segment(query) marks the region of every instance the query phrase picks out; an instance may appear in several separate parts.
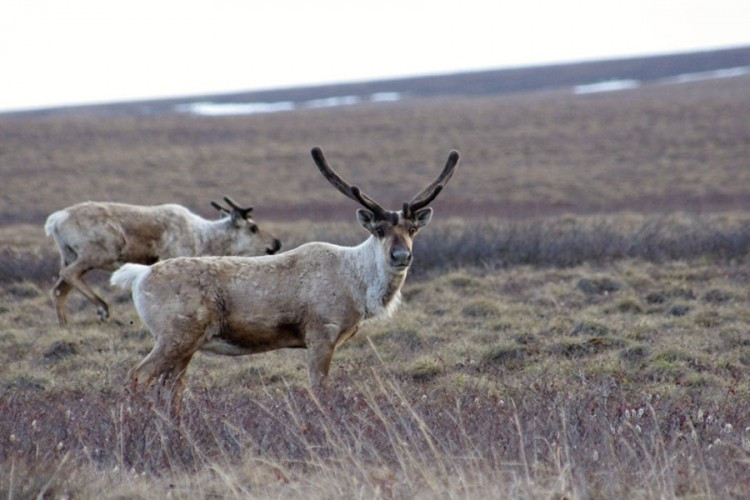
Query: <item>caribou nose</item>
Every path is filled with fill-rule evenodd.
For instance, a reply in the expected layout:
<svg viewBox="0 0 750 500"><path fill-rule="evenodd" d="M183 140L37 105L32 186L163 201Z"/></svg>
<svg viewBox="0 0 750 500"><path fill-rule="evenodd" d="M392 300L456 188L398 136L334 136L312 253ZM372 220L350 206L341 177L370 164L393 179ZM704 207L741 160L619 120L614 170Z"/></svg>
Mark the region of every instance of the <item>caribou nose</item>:
<svg viewBox="0 0 750 500"><path fill-rule="evenodd" d="M272 247L266 249L266 253L270 255L271 255L279 251L281 247L281 243L279 239L274 239Z"/></svg>
<svg viewBox="0 0 750 500"><path fill-rule="evenodd" d="M408 249L403 247L391 249L391 261L394 266L405 266L409 265L412 258L412 254Z"/></svg>

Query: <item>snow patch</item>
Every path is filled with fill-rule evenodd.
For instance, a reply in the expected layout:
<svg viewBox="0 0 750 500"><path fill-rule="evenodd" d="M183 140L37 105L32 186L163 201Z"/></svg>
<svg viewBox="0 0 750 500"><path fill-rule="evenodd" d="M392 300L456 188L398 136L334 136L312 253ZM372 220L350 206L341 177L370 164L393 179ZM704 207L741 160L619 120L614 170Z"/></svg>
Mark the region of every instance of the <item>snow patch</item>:
<svg viewBox="0 0 750 500"><path fill-rule="evenodd" d="M633 89L638 87L642 84L639 80L629 79L624 79L620 80L612 80L575 86L573 92L577 95L606 92L619 91Z"/></svg>
<svg viewBox="0 0 750 500"><path fill-rule="evenodd" d="M742 66L709 71L682 74L669 77L665 77L654 81L655 84L664 85L679 84L696 82L708 80L744 76L750 75L750 66ZM611 80L575 86L573 92L577 95L633 89L641 86L642 82L634 79L621 79L619 80Z"/></svg>
<svg viewBox="0 0 750 500"><path fill-rule="evenodd" d="M301 107L311 109L333 107L359 104L362 100L359 96L353 95L348 95L346 96L337 96L306 101L301 104Z"/></svg>
<svg viewBox="0 0 750 500"><path fill-rule="evenodd" d="M268 113L284 111L289 111L295 109L295 104L290 101L282 101L278 102L231 103L195 102L196 103L182 104L175 107L178 112L187 113L205 116L223 116Z"/></svg>
<svg viewBox="0 0 750 500"><path fill-rule="evenodd" d="M740 76L750 75L750 66L743 66L702 72L688 73L670 77L663 78L657 81L661 84L672 84L689 83L713 79L737 77Z"/></svg>
<svg viewBox="0 0 750 500"><path fill-rule="evenodd" d="M397 92L381 92L371 94L365 97L354 95L336 96L297 102L289 101L267 102L231 103L220 103L204 101L177 105L174 109L178 112L206 116L225 116L283 112L299 109L314 109L355 105L364 102L378 103L399 101L403 98L402 94Z"/></svg>
<svg viewBox="0 0 750 500"><path fill-rule="evenodd" d="M402 99L401 93L397 92L381 92L377 93L370 94L370 102L393 102L398 101Z"/></svg>

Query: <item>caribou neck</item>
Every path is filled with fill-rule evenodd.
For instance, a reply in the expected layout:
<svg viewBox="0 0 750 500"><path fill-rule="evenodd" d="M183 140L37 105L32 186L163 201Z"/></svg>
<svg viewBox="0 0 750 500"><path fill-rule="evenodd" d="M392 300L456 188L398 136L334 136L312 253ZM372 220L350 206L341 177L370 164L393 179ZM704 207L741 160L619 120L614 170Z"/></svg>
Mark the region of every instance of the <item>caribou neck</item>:
<svg viewBox="0 0 750 500"><path fill-rule="evenodd" d="M227 216L216 220L211 220L201 219L196 225L199 229L197 232L197 243L200 251L200 255L222 255L226 249L229 239L228 235L231 234L230 227L232 223L231 218Z"/></svg>
<svg viewBox="0 0 750 500"><path fill-rule="evenodd" d="M355 288L352 292L364 295L363 300L364 305L363 312L364 319L380 316L390 316L398 306L401 298L401 288L406 277L406 270L398 272L392 270L388 264L386 252L381 242L375 236L371 236L361 244L351 249L352 275L356 277Z"/></svg>

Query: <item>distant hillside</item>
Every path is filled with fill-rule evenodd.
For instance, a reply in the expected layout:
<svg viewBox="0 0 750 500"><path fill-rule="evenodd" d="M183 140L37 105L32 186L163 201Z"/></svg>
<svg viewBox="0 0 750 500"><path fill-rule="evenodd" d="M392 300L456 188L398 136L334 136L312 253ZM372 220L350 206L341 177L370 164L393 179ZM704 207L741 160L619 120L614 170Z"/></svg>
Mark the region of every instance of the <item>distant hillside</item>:
<svg viewBox="0 0 750 500"><path fill-rule="evenodd" d="M494 70L362 82L198 96L45 109L4 114L16 116L25 115L33 116L67 114L137 115L172 114L178 106L207 100L213 103L274 103L279 102L298 103L348 96L365 96L395 94L408 98L447 95L463 95L476 96L560 88L611 80L634 80L648 82L683 74L704 72L737 67L750 66L750 47L601 61Z"/></svg>

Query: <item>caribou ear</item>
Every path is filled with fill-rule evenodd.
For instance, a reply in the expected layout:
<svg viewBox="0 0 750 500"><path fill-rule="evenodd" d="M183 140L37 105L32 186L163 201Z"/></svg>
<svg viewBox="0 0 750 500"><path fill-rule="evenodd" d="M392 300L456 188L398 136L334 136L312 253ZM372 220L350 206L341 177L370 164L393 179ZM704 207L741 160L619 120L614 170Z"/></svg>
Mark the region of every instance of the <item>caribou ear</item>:
<svg viewBox="0 0 750 500"><path fill-rule="evenodd" d="M364 209L358 209L356 213L358 222L369 231L373 229L375 225L376 221L376 216L372 211Z"/></svg>
<svg viewBox="0 0 750 500"><path fill-rule="evenodd" d="M246 219L236 210L232 210L230 214L231 218L231 221L234 227L239 229L245 226L246 222Z"/></svg>
<svg viewBox="0 0 750 500"><path fill-rule="evenodd" d="M428 207L416 211L412 217L413 223L419 228L426 226L430 221L432 217L433 211L432 207Z"/></svg>

